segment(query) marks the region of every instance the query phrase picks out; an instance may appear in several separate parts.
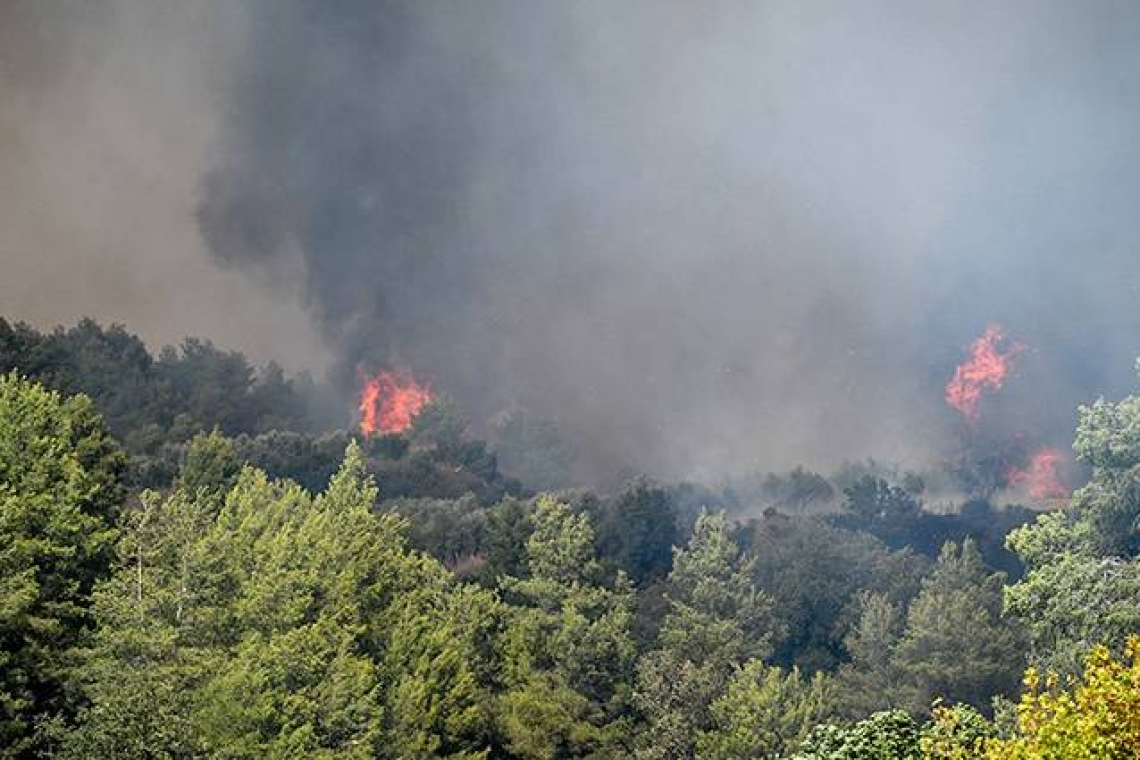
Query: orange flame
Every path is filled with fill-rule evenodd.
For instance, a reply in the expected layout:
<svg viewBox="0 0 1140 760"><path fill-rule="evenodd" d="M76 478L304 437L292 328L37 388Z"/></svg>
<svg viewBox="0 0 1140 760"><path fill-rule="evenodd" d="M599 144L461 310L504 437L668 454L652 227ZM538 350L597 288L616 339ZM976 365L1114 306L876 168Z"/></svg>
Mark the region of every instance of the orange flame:
<svg viewBox="0 0 1140 760"><path fill-rule="evenodd" d="M1043 448L1033 453L1025 468L1011 468L1007 473L1008 485L1021 487L1031 498L1042 499L1066 498L1070 493L1064 482L1059 469L1066 458L1063 452L1054 448Z"/></svg>
<svg viewBox="0 0 1140 760"><path fill-rule="evenodd" d="M1013 359L1026 348L1023 344L1007 341L1001 327L995 324L987 327L983 335L971 343L968 360L956 368L954 376L946 385L945 396L947 403L960 412L971 426L976 425L980 416L979 406L984 390L1000 390L1013 365Z"/></svg>
<svg viewBox="0 0 1140 760"><path fill-rule="evenodd" d="M410 428L415 417L432 398L430 390L416 381L410 373L400 373L381 370L365 383L360 396L359 407L361 414L361 431L367 435L381 435L400 432Z"/></svg>

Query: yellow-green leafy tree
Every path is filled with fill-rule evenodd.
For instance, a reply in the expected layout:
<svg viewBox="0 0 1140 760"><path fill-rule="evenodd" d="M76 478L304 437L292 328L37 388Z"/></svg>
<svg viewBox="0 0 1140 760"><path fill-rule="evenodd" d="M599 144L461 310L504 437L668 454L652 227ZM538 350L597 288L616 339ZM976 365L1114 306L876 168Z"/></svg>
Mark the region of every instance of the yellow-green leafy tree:
<svg viewBox="0 0 1140 760"><path fill-rule="evenodd" d="M1127 644L1125 657L1115 659L1107 648L1098 646L1092 650L1081 679L1062 679L1052 674L1042 674L1032 668L1026 672L1024 692L1017 709L1017 731L1014 738L989 742L987 757L998 760L1132 760L1140 756L1140 638L1132 637Z"/></svg>

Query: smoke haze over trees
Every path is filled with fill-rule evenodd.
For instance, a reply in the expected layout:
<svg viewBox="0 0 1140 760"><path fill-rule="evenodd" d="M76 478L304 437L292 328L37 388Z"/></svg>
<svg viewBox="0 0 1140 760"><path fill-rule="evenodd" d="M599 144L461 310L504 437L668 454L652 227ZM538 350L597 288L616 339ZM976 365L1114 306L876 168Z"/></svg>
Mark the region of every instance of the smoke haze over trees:
<svg viewBox="0 0 1140 760"><path fill-rule="evenodd" d="M1140 6L1121 2L851 3L647 0L554 2L0 0L0 758L300 757L483 760L883 760L1140 758L1140 380L1140 213Z"/></svg>
<svg viewBox="0 0 1140 760"><path fill-rule="evenodd" d="M53 2L8 2L0 11L3 178L19 192L0 209L4 300L47 325L84 314L129 321L153 341L172 341L191 331L297 366L327 367L345 393L355 390L358 364L412 366L466 406L477 424L517 407L557 420L597 476L615 463L675 477L807 462L835 464L854 450L895 459L940 456L955 425L937 396L961 349L992 319L1031 346L997 424L1063 442L1076 401L1125 388L1138 325L1131 282L1140 281L1137 150L1140 11L1126 4L1017 3L981 8L882 1L856 8L794 3L479 4L250 2L197 4L176 10L113 0L97 9ZM50 308L20 294L73 273L84 287Z"/></svg>
<svg viewBox="0 0 1140 760"><path fill-rule="evenodd" d="M775 504L758 515L746 492L638 480L613 493L576 489L534 495L499 472L494 453L467 433L449 402L432 400L405 431L373 436L301 431L305 387L198 340L151 358L136 336L89 322L48 335L1 322L0 391L0 757L302 756L503 758L598 757L826 760L1054 757L1126 758L1140 746L1140 637L1137 507L1140 396L1082 407L1074 448L1092 476L1067 506L1044 514L974 500L934 514L923 504L921 478L872 462L848 466L828 479L801 469L762 478L754 496ZM62 395L44 384L91 390L92 395ZM842 503L822 506L841 487ZM126 390L144 404L123 405Z"/></svg>

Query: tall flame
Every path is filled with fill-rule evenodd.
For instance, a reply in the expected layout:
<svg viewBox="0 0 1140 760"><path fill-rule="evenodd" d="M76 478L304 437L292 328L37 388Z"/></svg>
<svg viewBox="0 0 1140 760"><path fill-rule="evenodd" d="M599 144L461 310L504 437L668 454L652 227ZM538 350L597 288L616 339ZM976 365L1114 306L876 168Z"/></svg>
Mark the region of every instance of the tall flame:
<svg viewBox="0 0 1140 760"><path fill-rule="evenodd" d="M971 344L968 359L958 367L944 390L947 403L961 413L971 426L976 425L980 416L979 405L985 390L999 390L1012 368L1014 358L1026 348L1023 344L1007 340L1000 325L990 324L982 335Z"/></svg>
<svg viewBox="0 0 1140 760"><path fill-rule="evenodd" d="M1070 495L1059 470L1066 457L1058 448L1043 448L1033 453L1027 465L1023 468L1011 468L1006 474L1008 485L1021 487L1031 498L1042 499L1064 498Z"/></svg>
<svg viewBox="0 0 1140 760"><path fill-rule="evenodd" d="M415 417L432 398L429 388L417 382L411 374L380 370L365 383L360 396L359 407L361 414L361 430L365 435L389 434L403 431L410 428Z"/></svg>

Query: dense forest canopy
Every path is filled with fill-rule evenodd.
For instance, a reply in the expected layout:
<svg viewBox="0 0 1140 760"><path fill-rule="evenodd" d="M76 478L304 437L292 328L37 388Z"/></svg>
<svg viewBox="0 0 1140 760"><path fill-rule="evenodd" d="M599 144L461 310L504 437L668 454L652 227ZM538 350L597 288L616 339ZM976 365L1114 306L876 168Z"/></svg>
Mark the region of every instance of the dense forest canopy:
<svg viewBox="0 0 1140 760"><path fill-rule="evenodd" d="M514 760L1140 760L1140 362L1140 213L1140 3L1009 0L1000 3L627 0L424 2L416 0L0 0L0 758Z"/></svg>
<svg viewBox="0 0 1140 760"><path fill-rule="evenodd" d="M1135 501L1140 400L1101 401L1083 409L1073 449L1092 475L1065 508L1043 512L968 498L930 509L920 474L869 461L826 476L800 468L711 487L634 479L614 492L565 487L542 491L500 472L495 446L472 438L460 408L445 399L428 402L406 430L382 435L321 429L309 412L322 393L316 384L193 339L154 356L126 329L89 322L44 334L18 323L0 322L0 557L4 580L0 588L0 736L4 757L110 757L797 758L1126 758L1140 748L1140 508ZM557 469L558 446L528 451L539 484Z"/></svg>

